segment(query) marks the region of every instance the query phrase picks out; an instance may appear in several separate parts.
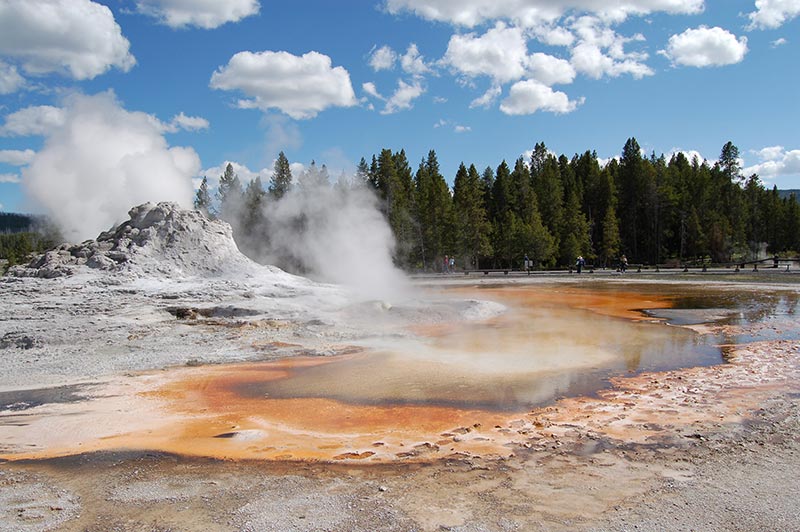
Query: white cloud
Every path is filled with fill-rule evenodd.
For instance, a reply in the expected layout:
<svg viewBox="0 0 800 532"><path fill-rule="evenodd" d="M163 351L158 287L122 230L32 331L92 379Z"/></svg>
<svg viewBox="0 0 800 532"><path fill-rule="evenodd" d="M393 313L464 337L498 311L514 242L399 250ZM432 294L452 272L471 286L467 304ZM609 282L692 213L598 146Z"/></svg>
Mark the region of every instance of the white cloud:
<svg viewBox="0 0 800 532"><path fill-rule="evenodd" d="M501 102L500 109L503 113L510 115L519 115L532 114L538 111L552 112L559 114L572 112L583 102L583 98L571 101L565 93L558 91L553 91L550 87L534 80L516 82L511 88L509 96Z"/></svg>
<svg viewBox="0 0 800 532"><path fill-rule="evenodd" d="M691 164L696 157L698 161L701 165L704 161L708 161L712 165L714 161L709 160L704 157L699 151L695 150L686 150L678 148L672 148L666 156L667 160L671 160L673 156L681 152Z"/></svg>
<svg viewBox="0 0 800 532"><path fill-rule="evenodd" d="M439 119L433 126L435 129L438 128L446 126L448 123L449 122L443 119Z"/></svg>
<svg viewBox="0 0 800 532"><path fill-rule="evenodd" d="M0 94L10 94L17 91L24 86L25 82L24 78L19 74L16 66L8 64L0 60Z"/></svg>
<svg viewBox="0 0 800 532"><path fill-rule="evenodd" d="M388 46L384 46L374 50L371 55L369 61L370 66L372 67L374 71L387 70L391 70L397 60L397 54Z"/></svg>
<svg viewBox="0 0 800 532"><path fill-rule="evenodd" d="M708 28L703 25L696 29L688 29L682 33L670 37L666 49L659 52L676 65L699 67L720 66L733 64L741 62L748 50L746 37L737 38L731 33L719 27Z"/></svg>
<svg viewBox="0 0 800 532"><path fill-rule="evenodd" d="M557 2L553 0L462 0L458 1L448 0L387 0L386 7L390 13L409 11L425 19L445 22L459 26L472 27L493 20L507 20L526 27L532 27L553 22L568 14L578 12L589 12L607 20L622 21L629 15L644 15L656 12L663 12L675 14L696 14L703 10L705 0L561 0Z"/></svg>
<svg viewBox="0 0 800 532"><path fill-rule="evenodd" d="M502 23L499 23L479 37L473 33L452 35L447 50L443 59L443 63L450 66L458 72L468 77L487 76L498 82L503 83L519 79L525 74L528 60L528 55L526 39L521 29L516 27L509 27Z"/></svg>
<svg viewBox="0 0 800 532"><path fill-rule="evenodd" d="M528 64L529 75L534 79L546 85L551 86L555 84L569 84L574 81L576 74L576 70L568 61L543 53L535 53L529 57Z"/></svg>
<svg viewBox="0 0 800 532"><path fill-rule="evenodd" d="M777 160L783 157L785 150L783 146L773 146L764 148L756 152L757 155L761 161L770 161Z"/></svg>
<svg viewBox="0 0 800 532"><path fill-rule="evenodd" d="M644 63L648 58L648 54L641 52L625 52L625 45L631 42L644 40L643 36L624 37L618 34L597 17L585 16L574 21L572 27L578 37L578 42L572 50L571 63L577 71L595 79L599 79L605 76L616 77L625 74L631 74L636 80L653 74L653 70Z"/></svg>
<svg viewBox="0 0 800 532"><path fill-rule="evenodd" d="M431 71L429 66L425 63L424 58L420 54L416 44L412 43L409 46L405 54L400 58L401 66L403 71L414 76L421 76Z"/></svg>
<svg viewBox="0 0 800 532"><path fill-rule="evenodd" d="M242 19L259 13L260 5L258 0L201 0L197 1L177 0L137 0L136 5L139 12L156 18L162 23L173 28L180 28L188 26L193 26L206 29L212 29L229 22L236 22Z"/></svg>
<svg viewBox="0 0 800 532"><path fill-rule="evenodd" d="M210 83L211 88L223 90L239 90L250 98L237 101L240 108L277 109L296 119L306 119L314 117L321 111L329 107L349 107L357 104L348 71L340 66L332 67L330 57L313 51L299 57L283 51L279 52L267 51L256 53L245 51L234 55L227 64L213 73Z"/></svg>
<svg viewBox="0 0 800 532"><path fill-rule="evenodd" d="M487 108L493 105L502 92L502 87L498 84L496 84L491 87L481 96L475 99L470 103L469 107L474 108L478 107Z"/></svg>
<svg viewBox="0 0 800 532"><path fill-rule="evenodd" d="M259 171L254 171L242 164L235 161L226 160L219 165L201 170L193 180L194 187L198 189L203 177L207 178L209 188L213 189L217 187L219 183L219 177L223 175L228 164L231 164L232 168L239 178L243 186L246 186L248 182L258 177L260 177L265 188L268 184L273 172L272 168L264 168Z"/></svg>
<svg viewBox="0 0 800 532"><path fill-rule="evenodd" d="M747 29L772 29L777 28L792 19L800 15L800 0L755 0L756 11L748 14L750 21Z"/></svg>
<svg viewBox="0 0 800 532"><path fill-rule="evenodd" d="M197 116L187 116L182 112L173 117L169 125L169 132L175 132L179 130L196 131L210 128L210 122L204 118Z"/></svg>
<svg viewBox="0 0 800 532"><path fill-rule="evenodd" d="M4 0L0 6L0 55L17 60L25 72L32 75L42 75L57 72L78 80L91 79L114 67L127 71L134 66L136 61L129 51L130 43L123 35L109 8L88 0Z"/></svg>
<svg viewBox="0 0 800 532"><path fill-rule="evenodd" d="M0 150L0 163L3 163L15 166L22 166L30 163L33 159L36 153L30 149L24 150Z"/></svg>
<svg viewBox="0 0 800 532"><path fill-rule="evenodd" d="M769 180L785 176L796 176L800 175L800 149L786 151L784 147L780 146L775 146L762 149L756 153L761 162L755 165L744 168L742 172L746 177L753 174L758 174L762 179Z"/></svg>
<svg viewBox="0 0 800 532"><path fill-rule="evenodd" d="M575 40L575 36L567 29L563 27L546 25L533 28L533 32L538 40L550 46L571 46Z"/></svg>
<svg viewBox="0 0 800 532"><path fill-rule="evenodd" d="M26 136L47 135L53 128L60 127L64 122L64 112L60 107L46 106L35 106L27 107L10 114L5 117L5 123L0 128L0 136Z"/></svg>
<svg viewBox="0 0 800 532"><path fill-rule="evenodd" d="M362 84L362 90L368 95L381 100L386 100L378 91L374 83L372 82L366 82Z"/></svg>
<svg viewBox="0 0 800 532"><path fill-rule="evenodd" d="M0 183L20 183L20 179L19 175L15 174L4 173L0 173Z"/></svg>
<svg viewBox="0 0 800 532"><path fill-rule="evenodd" d="M775 48L781 46L786 45L788 42L786 38L779 38L771 42L772 47Z"/></svg>
<svg viewBox="0 0 800 532"><path fill-rule="evenodd" d="M453 130L457 133L463 133L472 131L471 127L467 126L460 125L456 125Z"/></svg>
<svg viewBox="0 0 800 532"><path fill-rule="evenodd" d="M92 96L75 95L65 100L63 125L48 131L43 147L22 171L23 188L29 197L48 211L61 226L67 237L74 240L95 237L99 232L124 219L131 206L150 201L175 201L188 208L192 200L192 179L200 168L199 156L192 148L170 147L149 114L124 110L111 91Z"/></svg>
<svg viewBox="0 0 800 532"><path fill-rule="evenodd" d="M413 101L426 91L419 81L414 81L410 84L402 80L398 80L398 87L392 95L386 102L386 105L380 114L392 114L402 110L410 109L413 105Z"/></svg>

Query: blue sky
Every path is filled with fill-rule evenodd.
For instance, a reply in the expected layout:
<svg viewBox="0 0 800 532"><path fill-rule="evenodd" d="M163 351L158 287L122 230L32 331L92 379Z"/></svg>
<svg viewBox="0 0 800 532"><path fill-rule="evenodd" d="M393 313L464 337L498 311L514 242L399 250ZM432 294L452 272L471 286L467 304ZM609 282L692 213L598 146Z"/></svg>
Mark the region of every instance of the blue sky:
<svg viewBox="0 0 800 532"><path fill-rule="evenodd" d="M326 164L334 176L384 148L405 149L413 168L430 149L436 150L443 174L451 183L460 161L482 168L515 159L541 140L558 155L594 149L603 160L618 155L627 138L634 136L648 153L694 152L713 161L728 140L738 146L746 172L757 172L768 187L800 188L800 68L800 0L461 0L300 1L242 0L0 0L0 204L5 211L58 211L71 196L88 196L66 213L77 217L95 202L111 212L145 199L191 199L191 184L204 174L214 180L230 160L245 180L259 174L266 182L278 151L283 150L298 171L312 160Z"/></svg>

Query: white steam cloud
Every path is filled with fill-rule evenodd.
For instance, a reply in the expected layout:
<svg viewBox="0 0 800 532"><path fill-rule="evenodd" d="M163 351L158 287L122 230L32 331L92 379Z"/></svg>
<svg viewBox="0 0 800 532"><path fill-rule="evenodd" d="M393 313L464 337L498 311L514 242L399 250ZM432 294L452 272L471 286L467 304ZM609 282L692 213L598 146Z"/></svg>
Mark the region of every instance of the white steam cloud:
<svg viewBox="0 0 800 532"><path fill-rule="evenodd" d="M351 184L349 178L339 177L336 186L331 186L325 177L311 182L307 176L327 175L312 166L304 172L298 183L281 199L268 201L262 210L263 222L251 234L237 240L243 250L262 263L273 264L302 273L318 280L351 287L360 297L391 299L408 295L410 286L404 274L394 266L392 259L395 243L391 229L378 207L376 195L360 184ZM232 205L230 210L242 212L243 206Z"/></svg>
<svg viewBox="0 0 800 532"><path fill-rule="evenodd" d="M63 123L47 131L44 146L22 172L24 189L31 200L45 209L61 227L65 237L73 241L96 237L99 233L126 218L127 212L132 206L149 201L174 201L186 207L192 206L192 178L200 169L199 157L192 148L170 147L152 116L142 112L127 111L120 104L112 91L91 96L75 95L68 98L63 108Z"/></svg>

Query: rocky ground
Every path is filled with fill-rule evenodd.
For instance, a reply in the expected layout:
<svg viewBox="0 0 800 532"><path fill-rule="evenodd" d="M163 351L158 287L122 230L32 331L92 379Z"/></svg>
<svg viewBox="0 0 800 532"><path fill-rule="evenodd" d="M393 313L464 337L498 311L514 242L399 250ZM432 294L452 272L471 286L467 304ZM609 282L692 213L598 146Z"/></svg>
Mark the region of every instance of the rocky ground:
<svg viewBox="0 0 800 532"><path fill-rule="evenodd" d="M484 429L511 435L507 457L438 455L378 464L347 459L332 463L200 459L147 451L103 451L42 460L0 462L0 531L311 531L702 530L719 531L800 530L800 354L797 323L792 313L767 323L691 325L702 334L723 332L749 341L728 348L726 365L615 377L611 387L594 397L566 398ZM195 261L180 250L195 249L198 238L164 244L175 229L159 234L159 224L185 225L183 230L203 227L204 221L177 217L168 208L147 218L152 208L139 211L101 246L90 243L65 249L24 273L35 276L0 280L0 453L22 452L7 441L13 429L23 427L38 405L73 404L99 379L174 366L275 359L302 355L335 356L345 346L401 335L407 326L491 315L498 308L469 300L456 307L432 300L394 305L381 301L353 301L337 287L319 285L275 271L252 271L248 280L222 275L225 257L206 262L204 277L176 275L174 266ZM753 275L737 284L728 276L683 277L653 275L648 282L723 284L730 290L782 290L796 295L798 285L787 277ZM504 278L490 282L619 283L614 275L580 279L562 277ZM427 278L418 283L442 287L442 279ZM450 284L485 282L453 277ZM48 280L42 271L68 273ZM156 268L151 259L170 258Z"/></svg>

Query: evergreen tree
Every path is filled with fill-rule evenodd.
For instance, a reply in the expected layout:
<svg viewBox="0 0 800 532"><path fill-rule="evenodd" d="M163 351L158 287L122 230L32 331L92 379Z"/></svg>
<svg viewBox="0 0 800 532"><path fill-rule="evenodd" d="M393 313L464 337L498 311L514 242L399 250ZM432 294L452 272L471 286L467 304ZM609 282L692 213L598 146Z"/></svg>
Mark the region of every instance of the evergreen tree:
<svg viewBox="0 0 800 532"><path fill-rule="evenodd" d="M481 177L473 164L468 171L462 162L459 168L454 181L453 197L456 225L456 247L459 256L463 257L463 263L477 269L481 256L488 255L491 251L489 239L490 225L487 219L487 213L483 203L483 191L481 185Z"/></svg>
<svg viewBox="0 0 800 532"><path fill-rule="evenodd" d="M289 162L283 151L281 151L278 156L274 164L273 170L273 174L270 181L269 189L269 193L272 198L276 200L280 199L291 189L293 178Z"/></svg>
<svg viewBox="0 0 800 532"><path fill-rule="evenodd" d="M241 242L240 248L251 257L256 259L265 253L269 246L267 223L264 211L267 195L259 176L247 183L244 193L244 203L242 212L241 227L238 237L238 242Z"/></svg>
<svg viewBox="0 0 800 532"><path fill-rule="evenodd" d="M306 191L312 191L322 187L326 187L330 186L329 174L327 168L324 164L320 167L316 166L316 161L312 160L308 168L303 171L298 179L298 183L301 188Z"/></svg>
<svg viewBox="0 0 800 532"><path fill-rule="evenodd" d="M369 183L370 179L370 171L369 166L366 161L364 157L362 157L359 162L357 166L355 178L357 183L365 185Z"/></svg>
<svg viewBox="0 0 800 532"><path fill-rule="evenodd" d="M217 193L217 197L219 201L220 209L219 214L222 219L230 223L233 227L235 232L238 227L242 210L243 196L243 188L238 176L234 171L231 163L227 163L224 174L220 178Z"/></svg>
<svg viewBox="0 0 800 532"><path fill-rule="evenodd" d="M564 221L564 196L559 165L557 159L549 153L542 164L541 171L532 176L534 192L538 201L539 212L543 223L551 237L555 246L554 252L560 248L560 237ZM555 256L551 256L543 263L550 265L555 260ZM544 149L542 144L540 149Z"/></svg>
<svg viewBox="0 0 800 532"><path fill-rule="evenodd" d="M209 218L211 214L212 204L211 194L209 193L207 177L204 176L195 196L194 203L194 208L200 211Z"/></svg>
<svg viewBox="0 0 800 532"><path fill-rule="evenodd" d="M629 259L640 261L641 221L642 202L644 197L644 164L640 147L635 138L629 138L624 146L619 164L617 185L619 203L618 208L619 215L621 244L624 252L628 255Z"/></svg>
<svg viewBox="0 0 800 532"><path fill-rule="evenodd" d="M453 230L454 222L453 218L452 199L449 188L439 169L439 164L434 150L430 150L427 157L421 164L415 180L417 216L421 229L423 255L426 261L432 261L435 266L446 256L453 252L454 245Z"/></svg>

